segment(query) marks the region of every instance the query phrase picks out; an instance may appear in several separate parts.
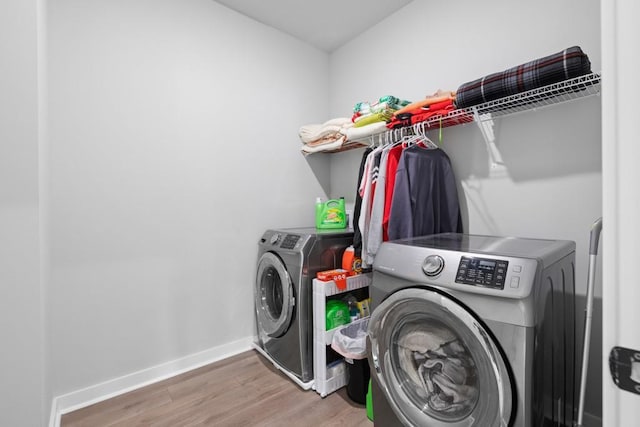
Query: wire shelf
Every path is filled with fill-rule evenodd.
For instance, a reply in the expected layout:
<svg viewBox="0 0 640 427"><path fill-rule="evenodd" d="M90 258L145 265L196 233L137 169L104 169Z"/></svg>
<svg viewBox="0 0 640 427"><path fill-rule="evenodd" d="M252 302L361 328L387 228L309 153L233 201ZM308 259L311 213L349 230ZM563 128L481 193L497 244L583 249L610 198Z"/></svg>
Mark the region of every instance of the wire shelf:
<svg viewBox="0 0 640 427"><path fill-rule="evenodd" d="M488 120L527 111L534 110L575 100L599 94L601 77L597 72L531 90L473 106L455 110L445 115L431 118L425 122L424 127L428 130L468 123L477 120Z"/></svg>
<svg viewBox="0 0 640 427"><path fill-rule="evenodd" d="M337 153L367 146L376 143L383 143L398 140L407 135L423 134L427 131L474 122L479 123L487 144L494 140L493 134L488 134L486 126L492 127L493 119L525 112L538 110L553 105L557 105L600 94L601 84L601 75L597 73L592 73L563 81L469 107L453 110L444 115L432 117L425 121L408 126L389 130L354 141L349 141L337 149L321 151L327 153ZM312 153L302 153L307 155Z"/></svg>

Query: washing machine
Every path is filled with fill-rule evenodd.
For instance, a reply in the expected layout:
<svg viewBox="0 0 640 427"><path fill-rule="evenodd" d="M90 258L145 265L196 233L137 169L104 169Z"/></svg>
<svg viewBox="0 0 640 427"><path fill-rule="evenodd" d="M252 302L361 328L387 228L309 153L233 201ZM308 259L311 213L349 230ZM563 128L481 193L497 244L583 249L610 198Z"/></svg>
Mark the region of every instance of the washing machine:
<svg viewBox="0 0 640 427"><path fill-rule="evenodd" d="M337 230L318 230L314 228L268 229L260 239L258 245L257 271L254 290L257 337L254 347L284 373L304 389L309 389L313 384L313 341L312 282L317 272L341 267L344 250L353 243L353 232L347 229Z"/></svg>
<svg viewBox="0 0 640 427"><path fill-rule="evenodd" d="M572 426L575 418L574 406L578 392L576 357L574 278L575 242L568 241L513 238L448 233L382 243L375 260L370 290L373 310L369 324L369 362L372 373L372 393L375 426L491 427L498 426Z"/></svg>

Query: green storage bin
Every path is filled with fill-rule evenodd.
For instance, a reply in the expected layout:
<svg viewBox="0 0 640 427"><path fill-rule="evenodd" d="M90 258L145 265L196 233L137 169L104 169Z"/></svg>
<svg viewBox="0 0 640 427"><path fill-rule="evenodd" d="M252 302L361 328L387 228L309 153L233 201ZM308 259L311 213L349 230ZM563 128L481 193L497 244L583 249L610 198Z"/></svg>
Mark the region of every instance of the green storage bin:
<svg viewBox="0 0 640 427"><path fill-rule="evenodd" d="M370 421L374 421L373 406L372 397L371 384L371 380L369 380L368 389L368 391L366 397L366 411L367 417Z"/></svg>

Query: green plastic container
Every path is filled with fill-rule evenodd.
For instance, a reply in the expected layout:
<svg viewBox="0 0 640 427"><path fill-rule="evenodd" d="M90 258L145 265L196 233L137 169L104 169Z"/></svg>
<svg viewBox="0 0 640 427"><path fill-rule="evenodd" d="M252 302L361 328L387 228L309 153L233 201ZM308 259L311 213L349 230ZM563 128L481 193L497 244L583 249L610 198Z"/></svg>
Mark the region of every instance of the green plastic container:
<svg viewBox="0 0 640 427"><path fill-rule="evenodd" d="M368 391L366 397L366 411L367 417L370 421L374 421L373 407L372 398L371 384L371 380L369 380L368 389Z"/></svg>
<svg viewBox="0 0 640 427"><path fill-rule="evenodd" d="M347 303L343 301L339 300L328 300L325 307L326 313L326 329L327 331L349 323L350 323L349 308Z"/></svg>
<svg viewBox="0 0 640 427"><path fill-rule="evenodd" d="M343 229L347 227L347 222L344 196L339 199L332 199L324 202L318 197L316 201L316 210L315 214L316 226L317 229Z"/></svg>

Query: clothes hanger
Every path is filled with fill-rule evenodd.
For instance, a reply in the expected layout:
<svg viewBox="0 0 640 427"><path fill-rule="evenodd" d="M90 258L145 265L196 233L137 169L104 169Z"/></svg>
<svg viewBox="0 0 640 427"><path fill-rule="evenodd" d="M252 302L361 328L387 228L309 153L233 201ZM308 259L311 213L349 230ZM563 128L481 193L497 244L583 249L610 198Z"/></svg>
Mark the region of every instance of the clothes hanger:
<svg viewBox="0 0 640 427"><path fill-rule="evenodd" d="M427 135L427 133L425 127L425 122L420 122L413 125L415 129L416 134L421 135L419 136L423 139L421 141L425 148L431 149L435 149L439 148Z"/></svg>

